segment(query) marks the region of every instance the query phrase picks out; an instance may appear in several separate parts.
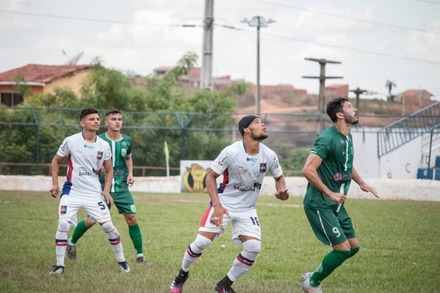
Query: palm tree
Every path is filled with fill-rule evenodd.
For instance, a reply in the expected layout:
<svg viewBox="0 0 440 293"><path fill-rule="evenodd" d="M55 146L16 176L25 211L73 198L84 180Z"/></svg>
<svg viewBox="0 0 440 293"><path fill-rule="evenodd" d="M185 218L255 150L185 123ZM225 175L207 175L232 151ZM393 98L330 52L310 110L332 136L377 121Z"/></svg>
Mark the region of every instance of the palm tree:
<svg viewBox="0 0 440 293"><path fill-rule="evenodd" d="M385 86L388 90L389 94L388 99L389 102L394 102L394 95L392 95L392 91L393 87L396 87L396 83L395 82L390 80L386 80L386 82Z"/></svg>

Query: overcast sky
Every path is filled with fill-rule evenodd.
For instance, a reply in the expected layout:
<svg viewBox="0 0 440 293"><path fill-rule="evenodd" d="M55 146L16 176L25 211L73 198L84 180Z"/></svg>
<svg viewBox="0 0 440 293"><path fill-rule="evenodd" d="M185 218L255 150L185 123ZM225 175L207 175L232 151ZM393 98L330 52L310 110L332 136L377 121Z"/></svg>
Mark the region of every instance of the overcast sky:
<svg viewBox="0 0 440 293"><path fill-rule="evenodd" d="M386 96L388 91L384 84L391 79L397 86L391 91L396 94L407 89L426 89L440 99L440 0L332 0L214 0L214 19L213 76L230 75L232 79L243 79L256 84L256 29L240 21L257 16L274 20L267 28L261 28L260 43L261 85L290 84L297 88L305 89L310 93L319 93L318 79L304 79L303 76L319 76L319 64L303 58L322 58L342 63L328 64L325 69L328 76L342 76L343 79L327 80L326 84L349 84L350 89L360 88ZM148 75L156 68L162 66L173 66L186 52L193 51L199 55L198 66L202 65L202 55L204 0L129 0L0 0L0 72L30 64L60 65L83 51L79 64L91 63L98 56L106 67ZM182 25L196 25L196 27L182 27Z"/></svg>

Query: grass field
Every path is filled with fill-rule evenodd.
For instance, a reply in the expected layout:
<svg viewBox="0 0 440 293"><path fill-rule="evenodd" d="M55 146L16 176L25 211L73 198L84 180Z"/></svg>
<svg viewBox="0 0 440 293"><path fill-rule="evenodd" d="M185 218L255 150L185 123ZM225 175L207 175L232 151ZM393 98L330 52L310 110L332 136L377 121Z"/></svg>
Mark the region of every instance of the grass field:
<svg viewBox="0 0 440 293"><path fill-rule="evenodd" d="M135 193L139 220L143 232L146 256L152 262L148 265L136 265L134 252L124 219L112 208L113 219L122 236L125 254L133 270L127 274L119 274L114 255L104 233L96 226L86 233L79 243L77 261L66 260L65 274L58 276L48 274L55 262L54 236L57 225L58 199L52 199L48 193L14 192L0 191L0 220L1 224L0 243L0 292L145 292L156 293L169 292L169 285L180 266L184 251L196 235L199 218L208 201L208 196L204 194L157 194ZM362 293L367 292L440 292L440 202L391 201L351 199L345 204L355 223L361 246L360 252L335 271L323 284L325 293L336 292ZM329 248L322 245L314 236L306 220L302 207L302 198L295 197L283 202L270 197L259 197L258 212L263 231L262 251L251 270L232 286L240 293L300 292L300 275L315 268ZM241 250L241 246L231 243L230 227L224 235L213 243L191 269L190 276L185 286L185 293L214 292L214 286L228 271L234 258Z"/></svg>

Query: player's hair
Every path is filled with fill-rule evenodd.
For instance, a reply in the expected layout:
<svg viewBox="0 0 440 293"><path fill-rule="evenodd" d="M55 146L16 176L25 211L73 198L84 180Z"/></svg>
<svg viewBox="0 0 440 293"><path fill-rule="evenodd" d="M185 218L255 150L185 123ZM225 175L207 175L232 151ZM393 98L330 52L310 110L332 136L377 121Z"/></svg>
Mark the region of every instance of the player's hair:
<svg viewBox="0 0 440 293"><path fill-rule="evenodd" d="M336 114L339 112L343 112L343 105L344 103L349 101L348 97L338 97L333 99L327 103L326 112L332 122L337 122L337 118Z"/></svg>
<svg viewBox="0 0 440 293"><path fill-rule="evenodd" d="M98 110L97 110L93 108L87 108L83 109L80 113L80 120L81 120L88 115L93 114L98 114Z"/></svg>
<svg viewBox="0 0 440 293"><path fill-rule="evenodd" d="M108 115L117 114L122 114L119 110L115 109L113 109L109 110L108 112L106 112L105 116L107 117Z"/></svg>

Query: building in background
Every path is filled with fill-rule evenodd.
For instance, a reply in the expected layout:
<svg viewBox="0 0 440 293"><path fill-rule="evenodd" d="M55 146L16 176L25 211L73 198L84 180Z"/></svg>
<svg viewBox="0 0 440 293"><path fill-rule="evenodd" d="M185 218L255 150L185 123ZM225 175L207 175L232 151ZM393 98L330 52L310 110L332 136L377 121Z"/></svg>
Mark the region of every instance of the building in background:
<svg viewBox="0 0 440 293"><path fill-rule="evenodd" d="M27 86L28 95L42 95L54 92L55 88L60 88L65 87L70 89L77 95L79 95L83 80L91 73L94 65L47 65L29 64L24 66L0 73L0 105L5 106L12 107L22 103L27 99L19 89L20 86Z"/></svg>

